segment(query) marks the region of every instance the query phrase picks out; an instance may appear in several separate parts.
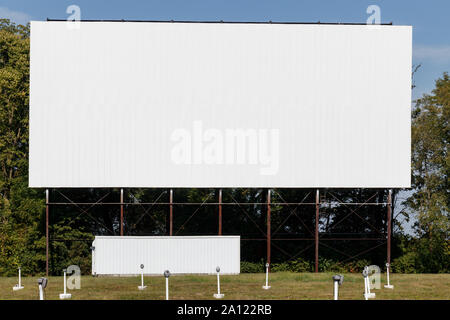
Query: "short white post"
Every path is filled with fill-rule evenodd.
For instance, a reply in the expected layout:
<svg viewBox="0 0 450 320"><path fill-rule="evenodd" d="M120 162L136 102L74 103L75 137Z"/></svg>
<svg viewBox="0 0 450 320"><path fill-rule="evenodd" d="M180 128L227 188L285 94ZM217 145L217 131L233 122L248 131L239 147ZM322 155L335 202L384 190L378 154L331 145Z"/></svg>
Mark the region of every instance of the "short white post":
<svg viewBox="0 0 450 320"><path fill-rule="evenodd" d="M24 288L21 283L21 269L19 266L18 271L19 276L18 283L19 284L17 284L13 287L13 291L15 291L20 290Z"/></svg>
<svg viewBox="0 0 450 320"><path fill-rule="evenodd" d="M138 286L139 291L140 290L144 290L147 286L144 286L144 264L142 264L140 265L141 273L141 286Z"/></svg>
<svg viewBox="0 0 450 320"><path fill-rule="evenodd" d="M164 273L165 278L166 282L166 300L169 300L169 280L170 274L169 270L166 270Z"/></svg>
<svg viewBox="0 0 450 320"><path fill-rule="evenodd" d="M370 287L369 272L368 267L366 266L363 271L364 282L365 286L364 295L365 300L367 300L370 298L375 298L375 293L371 293L370 291Z"/></svg>
<svg viewBox="0 0 450 320"><path fill-rule="evenodd" d="M71 294L67 294L66 289L67 286L66 273L67 270L65 269L63 270L64 276L64 293L63 293L59 295L60 299L69 299L71 298Z"/></svg>
<svg viewBox="0 0 450 320"><path fill-rule="evenodd" d="M338 288L341 284L342 285L344 277L343 275L336 275L332 277L334 284L334 300L338 300Z"/></svg>
<svg viewBox="0 0 450 320"><path fill-rule="evenodd" d="M39 300L44 300L44 289L45 289L47 285L47 281L49 281L45 278L40 278L38 279L39 293Z"/></svg>
<svg viewBox="0 0 450 320"><path fill-rule="evenodd" d="M365 300L368 300L367 282L368 271L367 270L365 266L364 269L362 273L362 274L364 278L364 296Z"/></svg>
<svg viewBox="0 0 450 320"><path fill-rule="evenodd" d="M338 281L334 281L334 300L338 300Z"/></svg>
<svg viewBox="0 0 450 320"><path fill-rule="evenodd" d="M216 299L220 299L224 297L224 294L221 294L220 291L220 267L218 266L216 267L217 277L217 286L218 290L217 294L214 294L214 296Z"/></svg>
<svg viewBox="0 0 450 320"><path fill-rule="evenodd" d="M39 296L40 300L44 300L43 291L42 285L39 284Z"/></svg>
<svg viewBox="0 0 450 320"><path fill-rule="evenodd" d="M385 288L392 289L394 288L394 286L390 284L390 264L388 263L386 263L387 271L387 285L384 285Z"/></svg>
<svg viewBox="0 0 450 320"><path fill-rule="evenodd" d="M266 263L265 268L266 266L266 279L265 286L261 287L266 290L267 290L271 288L272 287L268 285L268 281L269 267L269 263Z"/></svg>

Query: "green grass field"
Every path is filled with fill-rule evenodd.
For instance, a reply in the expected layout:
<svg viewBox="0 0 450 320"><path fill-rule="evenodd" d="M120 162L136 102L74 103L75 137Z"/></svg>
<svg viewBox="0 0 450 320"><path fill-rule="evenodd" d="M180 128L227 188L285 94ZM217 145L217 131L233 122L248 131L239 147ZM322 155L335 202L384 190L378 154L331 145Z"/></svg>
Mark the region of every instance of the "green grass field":
<svg viewBox="0 0 450 320"><path fill-rule="evenodd" d="M235 276L221 276L221 292L225 294L225 299L243 300L248 299L267 299L328 300L333 298L332 273L285 273L281 272L270 274L270 284L272 288L268 290L262 290L265 274L243 274ZM163 276L145 277L146 290L139 292L140 277L99 277L83 276L81 280L81 290L69 290L72 295L72 299L165 299L165 280ZM412 299L439 299L450 300L450 274L392 274L390 283L395 286L394 290L382 288L386 281L384 275L381 276L381 289L372 291L376 293L376 300L383 299L393 299L397 300ZM170 277L170 299L214 299L213 295L216 291L216 276L189 275ZM37 277L24 277L22 282L25 288L15 292L11 289L17 282L17 278L11 277L0 278L0 299L38 299ZM354 299L362 301L364 286L362 274L344 274L344 282L340 289L340 300L346 300ZM59 299L59 293L63 293L63 277L49 277L49 282L46 292L46 299Z"/></svg>

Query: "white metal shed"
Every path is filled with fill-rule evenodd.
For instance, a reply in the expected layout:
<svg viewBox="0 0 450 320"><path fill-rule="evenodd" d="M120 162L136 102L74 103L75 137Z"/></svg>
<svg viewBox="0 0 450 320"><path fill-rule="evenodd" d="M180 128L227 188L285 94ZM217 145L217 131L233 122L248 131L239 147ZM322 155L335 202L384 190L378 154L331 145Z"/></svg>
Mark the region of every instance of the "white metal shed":
<svg viewBox="0 0 450 320"><path fill-rule="evenodd" d="M220 266L222 274L240 274L240 236L96 236L92 246L92 275L136 275L141 273L140 265L144 263L144 274L156 275L168 270L173 274L214 274L217 266Z"/></svg>

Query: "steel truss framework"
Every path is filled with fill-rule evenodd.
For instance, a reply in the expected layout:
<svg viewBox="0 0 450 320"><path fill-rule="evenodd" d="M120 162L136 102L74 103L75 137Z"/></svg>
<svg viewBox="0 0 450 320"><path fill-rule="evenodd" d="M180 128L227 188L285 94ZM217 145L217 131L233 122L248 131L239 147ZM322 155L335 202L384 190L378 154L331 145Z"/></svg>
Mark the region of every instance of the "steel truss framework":
<svg viewBox="0 0 450 320"><path fill-rule="evenodd" d="M112 191L106 193L95 202L77 202L73 201L59 190L54 188L65 200L61 202L51 202L49 189L46 190L46 274L49 275L49 241L92 241L84 239L50 239L49 229L50 207L69 206L77 208L81 214L85 214L94 221L102 225L89 211L98 206L111 206L120 208L120 216L119 235L124 236L124 225L125 207L140 206L144 212L134 224L138 223L146 216L153 217L149 214L154 206L159 205L168 207L169 215L169 221L166 232L171 236L176 236L204 206L217 206L218 230L217 234L221 236L223 232L222 216L223 208L229 206L237 206L244 215L255 225L263 237L258 238L244 238L243 241L266 241L266 259L270 266L271 260L271 251L272 247L292 259L296 258L305 251L314 246L314 264L315 272L319 272L319 249L320 245L346 256L344 262L352 259L386 244L387 256L387 263L391 262L392 209L392 189L388 193L387 202L373 202L376 193L363 202L343 202L336 196L329 192L331 199L320 200L320 189L315 189L315 202L304 202L309 193L299 202L287 202L276 189L267 189L266 202L240 202L231 196L231 202L223 202L222 189L217 189L216 202L207 202L212 198L214 193L210 193L203 202L174 202L174 189L163 190L154 202L124 202L124 189L120 189L120 202L107 202L103 201ZM320 217L320 209L332 204L345 206L350 212L335 223L334 227L353 215L372 228L376 230L379 237L375 238L357 238L353 237L339 238L324 237L327 233L321 232L319 227ZM358 209L366 206L379 206L387 208L386 233L378 230L358 214ZM278 238L274 237L282 228L290 217L296 217L305 228L311 236L300 238ZM374 239L377 244L365 250L354 255L350 255L325 243L327 241L369 241ZM178 229L174 230L174 210L175 206L197 206L196 210L190 215ZM266 232L257 224L246 211L245 206L260 206L266 210ZM300 206L308 206L315 209L315 231L309 229L296 211ZM280 241L306 241L311 243L293 255L289 254L276 243ZM273 230L271 223L271 215L273 207L283 207L288 209L289 213L277 227ZM276 194L280 202L271 202L271 194ZM159 200L168 194L168 202L163 202ZM104 228L112 234L115 232L103 224Z"/></svg>

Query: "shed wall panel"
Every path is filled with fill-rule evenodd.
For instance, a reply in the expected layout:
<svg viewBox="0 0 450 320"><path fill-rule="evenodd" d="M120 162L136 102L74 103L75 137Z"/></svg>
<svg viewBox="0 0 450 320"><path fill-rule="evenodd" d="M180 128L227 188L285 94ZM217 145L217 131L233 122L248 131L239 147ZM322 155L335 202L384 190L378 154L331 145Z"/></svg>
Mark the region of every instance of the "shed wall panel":
<svg viewBox="0 0 450 320"><path fill-rule="evenodd" d="M93 242L92 269L92 274L103 275L132 275L141 273L140 265L144 263L144 274L161 274L167 269L173 274L213 274L218 265L221 269L222 274L240 274L240 236L172 236L168 237L162 236L155 237L111 236L97 236Z"/></svg>

